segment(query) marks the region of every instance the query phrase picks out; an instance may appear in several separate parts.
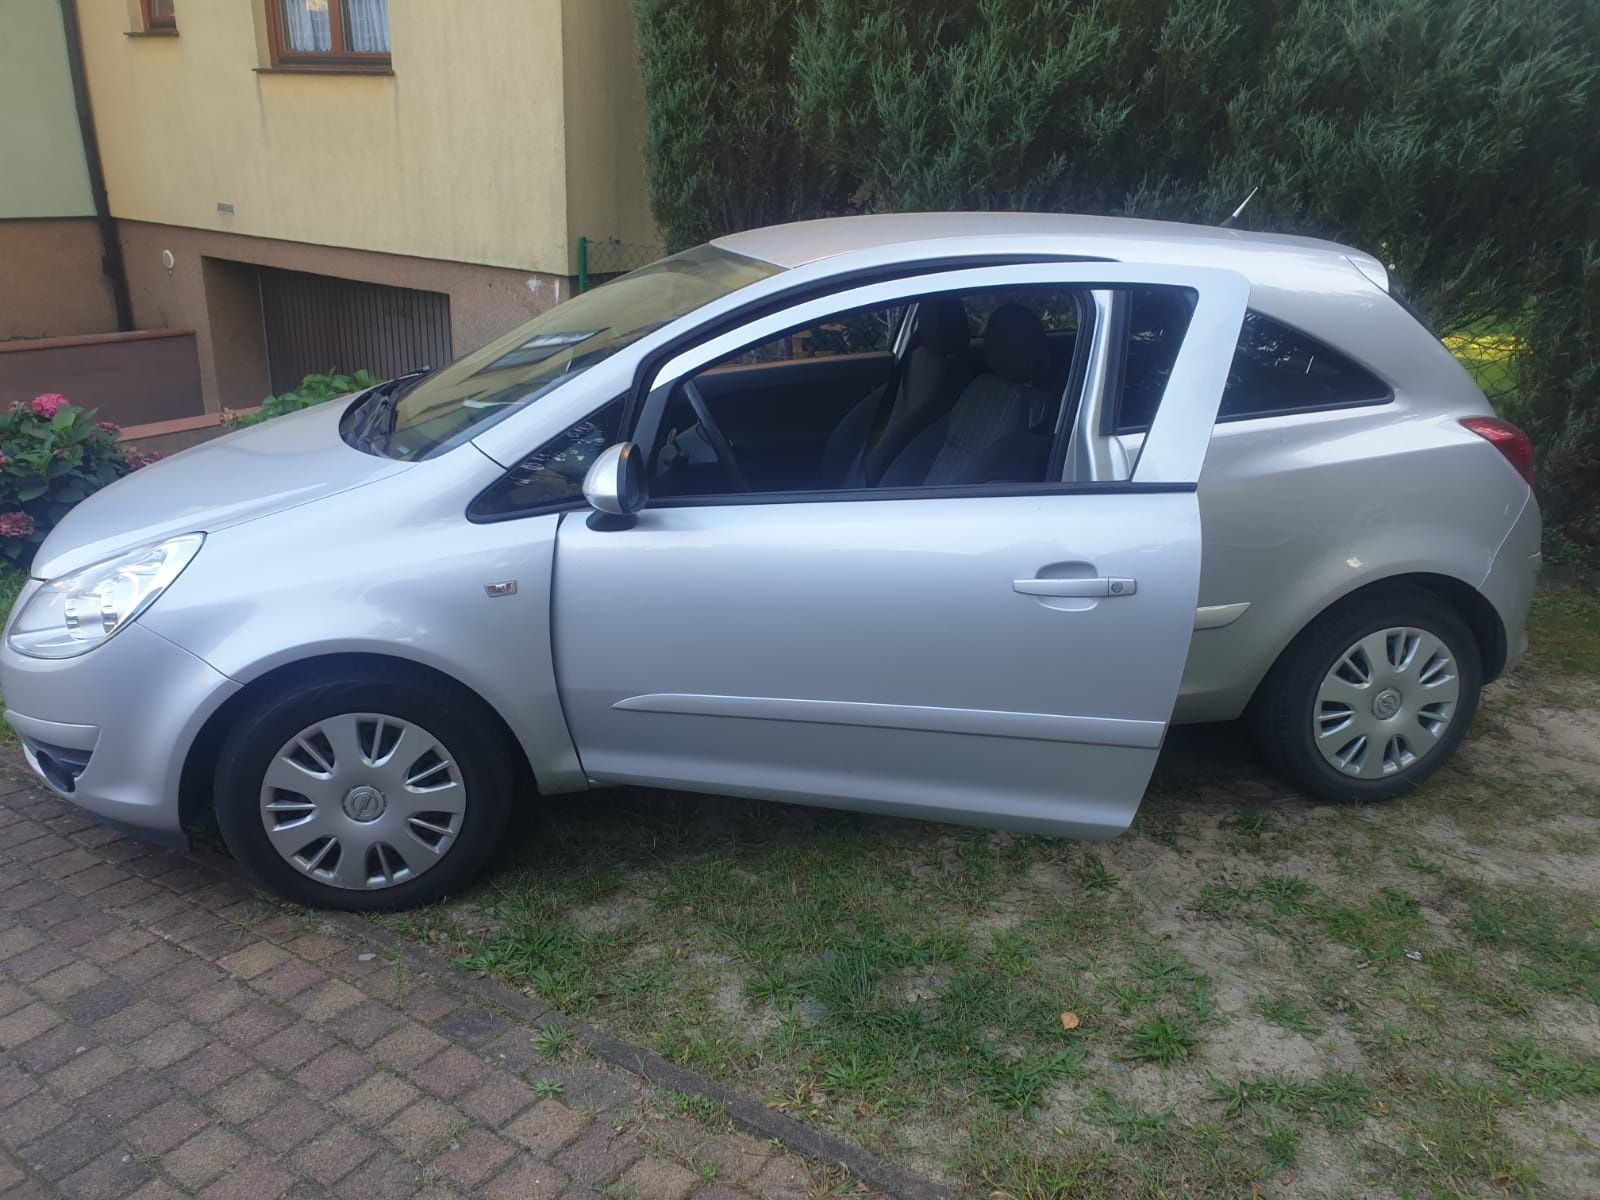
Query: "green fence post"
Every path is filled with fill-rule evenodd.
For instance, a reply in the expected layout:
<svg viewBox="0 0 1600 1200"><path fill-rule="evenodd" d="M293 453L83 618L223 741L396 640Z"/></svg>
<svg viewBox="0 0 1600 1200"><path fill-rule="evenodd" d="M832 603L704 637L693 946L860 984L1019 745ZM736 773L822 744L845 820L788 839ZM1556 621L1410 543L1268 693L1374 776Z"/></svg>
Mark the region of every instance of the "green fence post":
<svg viewBox="0 0 1600 1200"><path fill-rule="evenodd" d="M580 235L577 240L577 292L582 293L587 290L588 282L588 250L589 240L585 235Z"/></svg>

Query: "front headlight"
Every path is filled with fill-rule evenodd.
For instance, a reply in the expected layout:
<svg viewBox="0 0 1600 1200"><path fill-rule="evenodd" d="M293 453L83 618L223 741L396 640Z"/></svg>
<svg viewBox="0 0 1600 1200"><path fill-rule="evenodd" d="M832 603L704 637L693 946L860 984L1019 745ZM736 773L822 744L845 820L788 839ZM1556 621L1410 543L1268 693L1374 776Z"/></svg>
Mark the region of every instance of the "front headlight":
<svg viewBox="0 0 1600 1200"><path fill-rule="evenodd" d="M189 533L131 551L45 583L33 595L12 624L7 637L10 648L24 655L47 660L76 657L100 645L150 606L190 562L204 540L201 533Z"/></svg>

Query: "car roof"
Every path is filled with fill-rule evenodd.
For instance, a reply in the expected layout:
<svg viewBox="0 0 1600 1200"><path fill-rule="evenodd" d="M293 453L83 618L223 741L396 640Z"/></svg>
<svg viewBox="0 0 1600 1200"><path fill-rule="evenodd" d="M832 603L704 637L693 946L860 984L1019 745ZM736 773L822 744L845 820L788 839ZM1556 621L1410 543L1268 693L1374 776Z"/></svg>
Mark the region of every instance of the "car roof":
<svg viewBox="0 0 1600 1200"><path fill-rule="evenodd" d="M1243 276L1250 284L1250 309L1326 342L1394 386L1454 407L1482 403L1476 386L1446 348L1390 297L1388 269L1372 254L1323 239L1154 220L1069 214L994 212L935 212L829 218L754 229L714 239L718 248L790 269L826 270L833 259L842 273L894 264L999 256L1018 259L1055 257L1154 265L1222 268Z"/></svg>
<svg viewBox="0 0 1600 1200"><path fill-rule="evenodd" d="M1315 259L1358 269L1372 282L1387 289L1387 272L1377 259L1362 251L1322 239L1144 219L1068 214L1004 212L928 212L838 217L769 226L716 238L713 244L728 251L791 268L848 253L916 243L924 253L929 243L949 242L953 252L964 239L1016 238L1034 244L1059 242L1061 254L1131 261L1179 260L1196 265L1229 266L1260 284L1279 277L1295 263Z"/></svg>

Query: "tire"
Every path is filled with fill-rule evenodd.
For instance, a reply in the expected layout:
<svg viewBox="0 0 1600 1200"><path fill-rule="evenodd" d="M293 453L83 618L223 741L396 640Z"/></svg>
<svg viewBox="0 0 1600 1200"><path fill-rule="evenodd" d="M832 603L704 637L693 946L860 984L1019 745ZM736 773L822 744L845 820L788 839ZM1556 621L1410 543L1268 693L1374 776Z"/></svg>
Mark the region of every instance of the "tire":
<svg viewBox="0 0 1600 1200"><path fill-rule="evenodd" d="M1331 608L1303 631L1286 649L1259 688L1247 715L1251 730L1264 756L1294 787L1329 802L1372 803L1390 800L1414 789L1447 762L1465 736L1478 706L1482 677L1480 652L1472 632L1454 609L1434 593L1413 585L1395 585L1363 594Z"/></svg>
<svg viewBox="0 0 1600 1200"><path fill-rule="evenodd" d="M275 689L240 711L219 753L215 782L216 821L231 853L261 884L293 903L322 908L360 911L394 910L429 903L458 890L476 875L501 839L509 818L515 779L507 738L497 718L464 688L420 684L371 672L343 680Z"/></svg>

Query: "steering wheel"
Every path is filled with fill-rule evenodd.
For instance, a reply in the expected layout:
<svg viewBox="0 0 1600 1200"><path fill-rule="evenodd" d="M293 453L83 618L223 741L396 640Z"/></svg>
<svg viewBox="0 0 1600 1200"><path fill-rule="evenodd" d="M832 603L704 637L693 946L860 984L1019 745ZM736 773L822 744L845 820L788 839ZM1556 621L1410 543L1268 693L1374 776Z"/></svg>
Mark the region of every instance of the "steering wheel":
<svg viewBox="0 0 1600 1200"><path fill-rule="evenodd" d="M703 395L694 381L686 379L682 385L683 392L693 412L702 433L737 490L747 492L751 490L749 484L736 459L731 445L712 416Z"/></svg>

